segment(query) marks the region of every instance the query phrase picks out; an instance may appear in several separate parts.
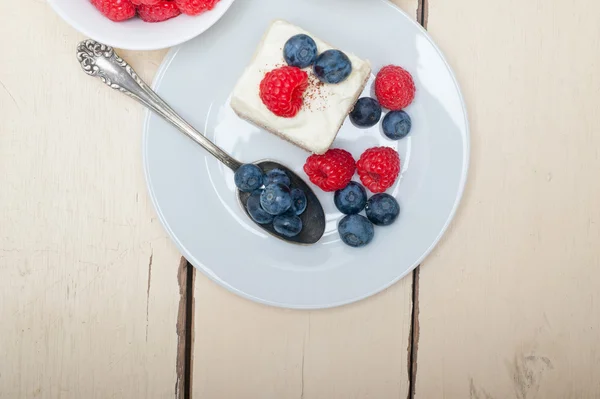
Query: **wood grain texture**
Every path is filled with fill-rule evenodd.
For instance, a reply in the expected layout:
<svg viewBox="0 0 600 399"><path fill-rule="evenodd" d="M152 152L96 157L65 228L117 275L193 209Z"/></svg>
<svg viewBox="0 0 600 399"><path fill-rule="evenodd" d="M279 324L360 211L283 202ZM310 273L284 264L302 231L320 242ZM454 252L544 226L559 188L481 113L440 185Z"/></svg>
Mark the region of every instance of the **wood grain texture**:
<svg viewBox="0 0 600 399"><path fill-rule="evenodd" d="M193 397L197 399L226 398L297 399L406 398L408 393L408 351L412 304L412 277L408 277L379 295L364 301L340 308L321 311L296 311L277 309L255 304L234 295L217 286L199 272L196 277L195 298L193 388ZM417 0L396 0L407 13L416 18Z"/></svg>
<svg viewBox="0 0 600 399"><path fill-rule="evenodd" d="M398 6L414 19L416 20L417 18L417 12L419 5L419 0L390 0L390 1Z"/></svg>
<svg viewBox="0 0 600 399"><path fill-rule="evenodd" d="M17 8L9 2L0 1L0 124L0 337L0 397L9 399L30 398L175 398L177 342L176 325L179 296L177 272L180 257L159 225L146 193L140 154L142 109L137 104L82 73L75 57L76 44L83 38L56 16L45 1L22 0ZM163 53L123 53L143 76L151 79Z"/></svg>
<svg viewBox="0 0 600 399"><path fill-rule="evenodd" d="M600 398L600 315L598 311L600 272L600 144L598 106L600 99L600 81L597 77L600 60L600 2L589 0L545 0L488 2L479 0L429 1L428 29L455 68L467 102L472 130L472 164L466 194L455 223L437 250L422 264L420 279L420 332L416 398L526 399L541 398Z"/></svg>
<svg viewBox="0 0 600 399"><path fill-rule="evenodd" d="M411 278L404 279L380 295L353 305L322 311L293 311L265 307L237 297L197 274L196 281L193 398L258 398L271 399L302 398L367 398L406 397L408 390L408 371L407 367L411 304Z"/></svg>

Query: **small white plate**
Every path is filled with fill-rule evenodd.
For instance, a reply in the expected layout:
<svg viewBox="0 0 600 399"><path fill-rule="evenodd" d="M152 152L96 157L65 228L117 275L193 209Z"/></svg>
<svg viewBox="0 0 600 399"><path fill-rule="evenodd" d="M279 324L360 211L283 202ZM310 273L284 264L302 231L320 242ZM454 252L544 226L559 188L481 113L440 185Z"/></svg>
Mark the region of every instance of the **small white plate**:
<svg viewBox="0 0 600 399"><path fill-rule="evenodd" d="M84 35L99 42L119 49L136 50L156 50L171 47L182 43L199 35L208 29L220 19L227 11L234 0L220 0L213 9L196 16L181 15L175 18L159 23L147 23L137 17L123 22L113 22L103 15L91 4L90 0L48 0L53 9L70 25Z"/></svg>
<svg viewBox="0 0 600 399"><path fill-rule="evenodd" d="M283 242L266 234L249 220L237 203L232 172L154 114L147 113L143 146L145 170L151 196L161 221L185 257L213 280L239 295L261 303L290 308L326 308L350 303L377 293L402 278L421 262L441 238L457 209L466 182L469 154L469 134L465 107L452 71L425 31L400 10L385 0L246 0L236 2L227 15L206 34L171 51L164 61L154 83L155 89L174 109L225 150L244 163L267 158L281 161L303 176L302 168L308 153L238 118L230 108L228 100L237 80L249 61L271 19L281 18L300 26L333 45L371 61L375 73L386 64L401 65L413 74L417 89L415 101L406 110L413 119L413 129L409 137L397 142L386 139L377 127L361 131L346 122L334 144L351 152L357 160L363 151L372 146L385 145L398 149L402 160L401 178L388 192L398 199L402 210L398 221L393 226L376 228L374 242L362 249L349 248L340 241L336 226L342 215L335 208L332 195L314 187L324 207L328 221L325 236L315 245L303 247Z"/></svg>

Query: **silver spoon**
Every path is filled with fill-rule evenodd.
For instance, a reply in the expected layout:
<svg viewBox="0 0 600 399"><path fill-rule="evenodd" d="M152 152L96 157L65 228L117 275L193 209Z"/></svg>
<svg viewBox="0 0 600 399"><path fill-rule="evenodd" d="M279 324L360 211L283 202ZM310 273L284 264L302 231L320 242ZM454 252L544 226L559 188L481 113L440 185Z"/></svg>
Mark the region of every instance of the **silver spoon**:
<svg viewBox="0 0 600 399"><path fill-rule="evenodd" d="M105 84L131 97L150 109L169 122L228 167L234 172L243 164L232 157L196 130L180 116L147 85L128 64L115 53L112 47L90 40L80 42L77 48L77 58L86 74L92 76L99 77ZM317 197L304 180L287 167L277 162L269 160L255 162L265 173L276 168L284 170L290 178L292 186L303 190L307 198L307 209L300 217L303 224L302 230L296 237L286 237L276 232L271 224L266 225L256 224L264 230L277 237L289 242L300 244L314 244L323 236L326 222L323 209ZM254 221L247 212L246 203L250 194L238 191L238 201L250 219Z"/></svg>

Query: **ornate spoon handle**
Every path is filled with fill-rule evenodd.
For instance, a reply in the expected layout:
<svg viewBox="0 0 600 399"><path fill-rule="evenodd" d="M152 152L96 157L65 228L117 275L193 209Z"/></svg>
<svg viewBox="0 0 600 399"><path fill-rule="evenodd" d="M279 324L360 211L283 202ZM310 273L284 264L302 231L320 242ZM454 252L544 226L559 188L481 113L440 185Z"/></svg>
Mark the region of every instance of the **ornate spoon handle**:
<svg viewBox="0 0 600 399"><path fill-rule="evenodd" d="M113 48L92 40L87 40L80 43L77 48L77 58L83 69L88 75L98 77L111 88L116 89L136 100L155 112L173 125L234 171L238 169L241 164L195 129L181 117L147 85L127 63L114 52Z"/></svg>

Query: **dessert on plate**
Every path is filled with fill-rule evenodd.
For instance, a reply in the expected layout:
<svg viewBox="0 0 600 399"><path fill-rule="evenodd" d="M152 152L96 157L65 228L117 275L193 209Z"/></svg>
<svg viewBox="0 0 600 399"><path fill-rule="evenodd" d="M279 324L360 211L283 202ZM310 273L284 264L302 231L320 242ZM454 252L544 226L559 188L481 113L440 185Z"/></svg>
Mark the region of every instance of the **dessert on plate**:
<svg viewBox="0 0 600 399"><path fill-rule="evenodd" d="M340 51L301 28L283 20L274 20L265 33L251 61L237 83L232 95L231 106L240 117L312 153L323 154L329 149L346 118L352 110L370 76L371 68L369 63L352 54Z"/></svg>
<svg viewBox="0 0 600 399"><path fill-rule="evenodd" d="M400 205L394 197L385 192L393 186L399 177L401 166L399 154L394 148L383 146L365 149L357 162L349 152L341 148L330 148L346 118L357 128L371 128L381 122L382 133L390 140L400 140L408 135L412 127L412 120L405 110L414 100L416 88L411 74L400 66L387 65L378 72L374 82L375 97L360 97L371 74L369 62L334 48L301 28L282 20L274 20L266 31L250 63L245 69L233 91L231 106L238 116L310 152L303 169L311 182L326 192L333 192L335 206L345 216L338 222L338 231L343 242L352 247L364 247L373 240L376 226L390 226L400 217ZM297 235L303 229L298 217L301 206L294 207L293 192L284 184L269 184L269 177L257 171L255 166L248 165L247 183L242 178L242 167L236 174L238 188L252 193L248 206L248 213L259 224L272 224L279 233L288 236ZM362 184L352 180L356 172ZM374 194L369 199L367 190Z"/></svg>

